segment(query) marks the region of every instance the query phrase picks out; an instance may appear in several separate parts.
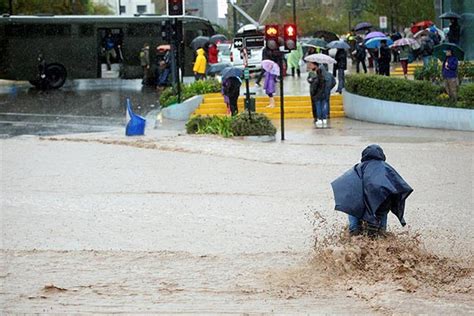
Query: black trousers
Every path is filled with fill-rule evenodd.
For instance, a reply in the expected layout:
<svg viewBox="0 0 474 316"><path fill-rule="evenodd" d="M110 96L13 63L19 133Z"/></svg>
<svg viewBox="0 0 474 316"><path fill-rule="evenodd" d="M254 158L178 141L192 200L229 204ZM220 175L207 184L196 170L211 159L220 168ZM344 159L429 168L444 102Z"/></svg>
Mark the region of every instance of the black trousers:
<svg viewBox="0 0 474 316"><path fill-rule="evenodd" d="M381 75L390 76L390 63L383 62L379 62L379 74Z"/></svg>
<svg viewBox="0 0 474 316"><path fill-rule="evenodd" d="M356 72L359 73L360 71L360 64L362 64L362 67L364 71L364 73L367 73L367 69L366 65L365 60L357 60L356 65Z"/></svg>
<svg viewBox="0 0 474 316"><path fill-rule="evenodd" d="M238 113L238 99L239 95L234 95L236 96L229 96L229 103L232 116L237 115Z"/></svg>

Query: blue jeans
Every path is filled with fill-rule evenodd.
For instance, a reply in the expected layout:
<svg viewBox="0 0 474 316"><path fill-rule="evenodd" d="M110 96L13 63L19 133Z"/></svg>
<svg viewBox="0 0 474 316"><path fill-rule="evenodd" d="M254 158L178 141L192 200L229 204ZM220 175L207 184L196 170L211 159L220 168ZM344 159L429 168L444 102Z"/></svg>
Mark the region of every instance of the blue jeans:
<svg viewBox="0 0 474 316"><path fill-rule="evenodd" d="M317 100L316 103L317 118L320 119L327 119L328 115L328 104L326 99L322 100Z"/></svg>
<svg viewBox="0 0 474 316"><path fill-rule="evenodd" d="M358 218L354 216L350 215L348 215L349 225L349 232L353 233L358 232L360 232L361 228L361 220ZM381 230L385 231L387 226L387 217L388 213L385 213L385 215L382 215L380 219L381 223L380 226Z"/></svg>

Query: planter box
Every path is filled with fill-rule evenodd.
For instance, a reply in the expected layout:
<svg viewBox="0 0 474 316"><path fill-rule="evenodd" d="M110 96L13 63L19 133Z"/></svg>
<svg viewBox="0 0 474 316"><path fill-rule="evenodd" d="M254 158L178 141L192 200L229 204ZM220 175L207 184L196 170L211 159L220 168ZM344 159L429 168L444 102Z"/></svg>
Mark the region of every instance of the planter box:
<svg viewBox="0 0 474 316"><path fill-rule="evenodd" d="M371 122L398 125L419 127L445 129L459 130L464 131L474 131L474 110L425 105L412 104L374 99L353 94L344 91L343 95L345 115L350 118Z"/></svg>
<svg viewBox="0 0 474 316"><path fill-rule="evenodd" d="M201 103L203 99L203 95L197 95L180 103L169 106L163 109L161 113L164 118L183 121L187 121L191 115L197 108Z"/></svg>

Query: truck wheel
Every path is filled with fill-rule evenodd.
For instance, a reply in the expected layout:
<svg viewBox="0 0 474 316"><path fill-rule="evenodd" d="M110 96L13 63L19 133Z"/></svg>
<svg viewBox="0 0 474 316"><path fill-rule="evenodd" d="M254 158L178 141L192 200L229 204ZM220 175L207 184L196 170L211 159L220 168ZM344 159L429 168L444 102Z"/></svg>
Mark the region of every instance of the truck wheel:
<svg viewBox="0 0 474 316"><path fill-rule="evenodd" d="M63 86L66 80L67 74L66 70L64 66L60 64L52 63L54 64L51 64L47 65L45 73L47 82L48 82L48 87L53 89L57 89Z"/></svg>

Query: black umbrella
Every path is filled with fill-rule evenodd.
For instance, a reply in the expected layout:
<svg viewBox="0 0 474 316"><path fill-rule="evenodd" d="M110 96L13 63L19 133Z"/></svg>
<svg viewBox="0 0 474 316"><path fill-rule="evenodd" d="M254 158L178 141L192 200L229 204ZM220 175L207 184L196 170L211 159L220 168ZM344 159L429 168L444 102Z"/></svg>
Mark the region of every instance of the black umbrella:
<svg viewBox="0 0 474 316"><path fill-rule="evenodd" d="M359 31L369 29L373 27L371 23L365 22L360 22L362 23L358 23L354 28L354 31Z"/></svg>
<svg viewBox="0 0 474 316"><path fill-rule="evenodd" d="M216 64L212 64L208 67L206 72L208 76L209 75L212 76L212 75L221 74L224 69L228 67L233 66L229 63L214 63Z"/></svg>
<svg viewBox="0 0 474 316"><path fill-rule="evenodd" d="M334 33L330 31L323 30L319 30L315 32L314 37L323 39L327 42L330 42L339 40L338 36Z"/></svg>
<svg viewBox="0 0 474 316"><path fill-rule="evenodd" d="M461 16L459 14L452 12L447 12L439 16L439 18L444 19L461 19Z"/></svg>
<svg viewBox="0 0 474 316"><path fill-rule="evenodd" d="M210 37L210 42L214 44L216 44L227 41L227 37L225 35L221 34L216 34Z"/></svg>
<svg viewBox="0 0 474 316"><path fill-rule="evenodd" d="M224 80L231 77L235 77L239 78L242 77L243 73L241 69L235 67L230 67L232 66L224 68L221 73L222 77L222 80Z"/></svg>
<svg viewBox="0 0 474 316"><path fill-rule="evenodd" d="M439 60L444 61L446 58L446 52L447 50L451 50L454 56L455 56L460 60L464 60L464 52L461 47L455 44L451 43L443 43L434 47L433 54L433 56L437 57Z"/></svg>
<svg viewBox="0 0 474 316"><path fill-rule="evenodd" d="M199 36L195 38L194 38L190 44L190 46L194 49L192 50L196 50L199 48L204 48L206 44L210 43L210 41L209 37L205 36Z"/></svg>

